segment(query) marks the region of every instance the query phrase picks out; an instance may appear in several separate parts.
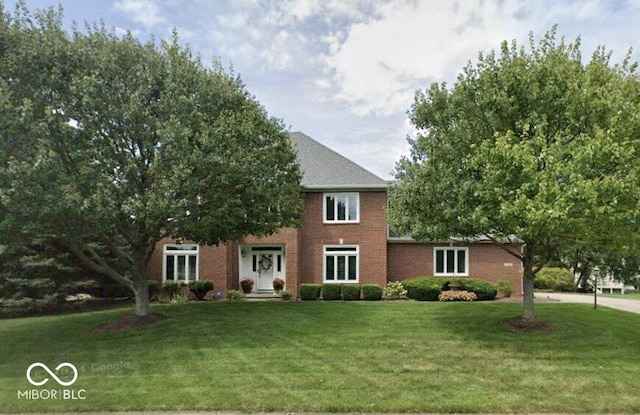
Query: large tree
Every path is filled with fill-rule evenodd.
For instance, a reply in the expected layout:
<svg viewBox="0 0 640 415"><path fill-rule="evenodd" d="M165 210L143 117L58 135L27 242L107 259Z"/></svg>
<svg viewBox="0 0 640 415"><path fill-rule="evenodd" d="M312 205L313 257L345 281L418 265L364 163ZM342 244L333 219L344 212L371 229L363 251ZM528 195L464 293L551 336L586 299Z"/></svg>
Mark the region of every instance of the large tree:
<svg viewBox="0 0 640 415"><path fill-rule="evenodd" d="M467 64L452 87L436 83L426 90L417 92L410 114L412 123L419 131L416 139L411 141L411 155L400 160L396 167L396 183L391 189L390 221L394 228L422 240L445 240L451 236L473 238L482 235L487 236L521 261L523 266L524 318L533 321L533 283L535 274L558 247L576 243L609 247L628 242L628 236L637 231L639 206L640 128L640 85L635 65L629 62L630 53L621 64L610 65L610 53L600 46L586 64L581 56L580 42L556 41L555 27L536 44L531 34L528 48L504 41L499 51L479 55L477 62ZM523 249L514 249L513 241L522 241Z"/></svg>
<svg viewBox="0 0 640 415"><path fill-rule="evenodd" d="M299 191L301 174L291 142L281 122L269 117L257 101L250 96L239 79L224 71L218 62L206 67L177 41L177 34L171 42L142 44L130 34L123 36L94 24L68 34L62 27L62 11L48 10L32 14L20 3L12 15L0 7L0 243L11 244L23 238L46 238L77 256L85 265L134 290L137 316L149 313L148 264L157 242L164 237L180 237L206 244L217 244L249 234L265 235L296 224L302 206Z"/></svg>

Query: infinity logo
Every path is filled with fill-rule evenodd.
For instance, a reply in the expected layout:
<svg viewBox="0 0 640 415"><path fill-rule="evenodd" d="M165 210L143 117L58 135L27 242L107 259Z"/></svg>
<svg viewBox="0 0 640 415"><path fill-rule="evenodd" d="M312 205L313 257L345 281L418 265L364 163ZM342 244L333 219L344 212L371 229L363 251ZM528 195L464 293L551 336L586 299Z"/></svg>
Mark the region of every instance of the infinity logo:
<svg viewBox="0 0 640 415"><path fill-rule="evenodd" d="M57 373L62 367L69 367L73 372L73 377L71 381L66 382L62 380L44 364L39 362L36 362L29 366L26 373L27 378L30 383L35 386L39 386L43 385L49 381L49 378L44 378L46 379L37 382L33 380L31 376L31 372L35 367L39 367L43 369L58 383L63 386L69 386L73 384L77 380L78 374L76 367L72 364L64 362L58 365L55 369Z"/></svg>

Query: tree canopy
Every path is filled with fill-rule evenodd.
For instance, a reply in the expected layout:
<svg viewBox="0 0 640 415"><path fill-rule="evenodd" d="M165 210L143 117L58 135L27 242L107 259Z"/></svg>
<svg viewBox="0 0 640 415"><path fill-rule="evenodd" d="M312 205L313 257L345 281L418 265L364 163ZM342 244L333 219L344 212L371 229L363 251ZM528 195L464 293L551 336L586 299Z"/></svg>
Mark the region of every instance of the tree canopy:
<svg viewBox="0 0 640 415"><path fill-rule="evenodd" d="M269 234L280 228L295 225L302 208L299 185L301 174L291 142L282 122L268 116L263 108L245 89L242 81L215 62L207 67L178 42L177 33L171 41L142 43L130 34L123 36L94 23L68 33L62 29L62 11L48 10L32 14L20 3L13 14L0 7L0 241L14 242L22 237L43 237L77 256L84 264L133 289L136 296L136 314L143 315L149 312L147 266L157 242L165 236L180 237L206 244L217 244L251 234L258 236Z"/></svg>
<svg viewBox="0 0 640 415"><path fill-rule="evenodd" d="M557 41L554 27L537 44L531 34L528 48L504 41L499 51L479 55L477 62L466 65L453 86L433 84L426 90L417 92L410 114L411 121L420 133L411 142L411 155L397 162L395 174L397 182L391 189L390 220L393 228L421 240L440 241L450 238L488 236L523 263L524 318L533 320L533 281L535 273L546 263L548 256L559 248L579 244L595 246L626 246L637 238L640 186L638 171L640 167L640 84L635 63L630 62L630 52L621 64L610 64L611 53L599 46L588 62L584 63L579 39L572 43ZM525 243L522 250L512 249L514 239Z"/></svg>

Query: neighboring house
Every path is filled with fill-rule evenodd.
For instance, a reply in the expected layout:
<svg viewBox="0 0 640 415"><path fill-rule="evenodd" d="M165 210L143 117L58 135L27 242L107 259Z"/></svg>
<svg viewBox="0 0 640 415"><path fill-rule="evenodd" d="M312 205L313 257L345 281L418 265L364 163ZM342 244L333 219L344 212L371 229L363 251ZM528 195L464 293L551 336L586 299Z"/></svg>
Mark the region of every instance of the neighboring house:
<svg viewBox="0 0 640 415"><path fill-rule="evenodd" d="M599 275L597 283L597 289L598 293L607 293L611 294L616 293L622 294L629 293L635 291L635 287L630 284L623 284L625 282L617 281L610 275Z"/></svg>
<svg viewBox="0 0 640 415"><path fill-rule="evenodd" d="M250 277L255 281L254 293L273 293L272 280L278 276L286 281L285 289L297 294L299 285L303 283L374 283L383 286L388 282L421 276L450 276L483 278L495 283L502 276L514 281L516 295L521 293L521 266L518 260L491 242L467 244L453 242L425 244L389 234L387 223L387 182L304 134L296 132L291 134L291 139L298 153L298 159L303 171L302 192L305 207L300 228L286 228L271 236L260 238L249 236L240 241L233 241L217 247L205 246L167 239L159 242L150 264L150 276L162 281L208 279L214 282L215 290L238 289L240 278Z"/></svg>

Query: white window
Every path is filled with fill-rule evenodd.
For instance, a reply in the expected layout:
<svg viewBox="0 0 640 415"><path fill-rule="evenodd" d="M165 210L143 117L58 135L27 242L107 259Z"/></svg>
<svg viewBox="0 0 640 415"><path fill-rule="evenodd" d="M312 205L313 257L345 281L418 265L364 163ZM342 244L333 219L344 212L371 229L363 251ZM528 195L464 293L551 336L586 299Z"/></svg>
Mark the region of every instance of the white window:
<svg viewBox="0 0 640 415"><path fill-rule="evenodd" d="M468 276L468 248L434 248L434 254L435 276Z"/></svg>
<svg viewBox="0 0 640 415"><path fill-rule="evenodd" d="M176 244L174 245L164 245L163 252L163 281L171 281L171 280L188 282L198 280L198 258L199 246L196 244Z"/></svg>
<svg viewBox="0 0 640 415"><path fill-rule="evenodd" d="M340 246L324 246L324 256L323 273L325 282L357 282L359 270L359 246Z"/></svg>
<svg viewBox="0 0 640 415"><path fill-rule="evenodd" d="M357 223L359 220L359 193L332 193L330 194L324 194L323 213L325 223Z"/></svg>

